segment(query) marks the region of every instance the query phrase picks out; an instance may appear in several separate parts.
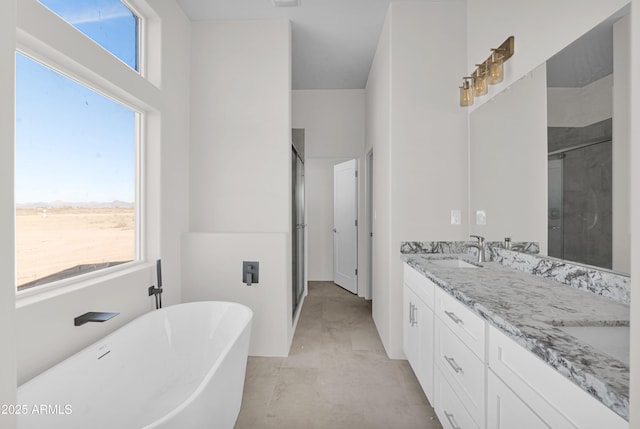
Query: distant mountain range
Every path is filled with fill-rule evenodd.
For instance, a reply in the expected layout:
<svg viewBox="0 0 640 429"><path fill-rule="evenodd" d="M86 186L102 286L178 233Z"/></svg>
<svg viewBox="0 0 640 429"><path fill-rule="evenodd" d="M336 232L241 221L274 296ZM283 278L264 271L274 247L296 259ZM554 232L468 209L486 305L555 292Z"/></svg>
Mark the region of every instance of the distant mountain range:
<svg viewBox="0 0 640 429"><path fill-rule="evenodd" d="M25 203L20 203L16 204L16 208L63 208L67 207L74 208L134 208L135 204L134 203L116 200L109 202L73 202L57 201L47 202Z"/></svg>

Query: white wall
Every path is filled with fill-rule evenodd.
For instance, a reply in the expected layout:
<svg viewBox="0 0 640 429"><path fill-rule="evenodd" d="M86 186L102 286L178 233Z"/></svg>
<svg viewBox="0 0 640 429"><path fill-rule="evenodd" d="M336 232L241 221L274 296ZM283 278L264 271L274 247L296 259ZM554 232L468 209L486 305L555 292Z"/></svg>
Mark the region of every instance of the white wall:
<svg viewBox="0 0 640 429"><path fill-rule="evenodd" d="M3 12L0 16L0 227L3 238L0 242L0 335L3 351L0 355L0 404L16 404L16 398L15 313L15 236L14 176L14 125L15 39L15 22L16 0L8 0L3 3ZM14 415L0 415L0 427L11 429L15 427Z"/></svg>
<svg viewBox="0 0 640 429"><path fill-rule="evenodd" d="M285 334L291 325L291 296L284 287L292 267L282 256L291 247L288 234L281 233L241 234L237 233L229 234L188 233L183 235L183 281L185 285L183 296L184 302L207 300L217 300L239 302L251 308L254 312L249 353L253 355L268 356L279 356L287 354L291 340ZM260 262L259 283L249 287L242 282L242 260Z"/></svg>
<svg viewBox="0 0 640 429"><path fill-rule="evenodd" d="M160 177L161 188L159 197L161 234L159 244L162 263L164 298L168 304L182 302L181 295L182 286L181 279L181 257L180 246L182 233L189 230L189 173L190 99L190 50L185 48L191 44L190 22L185 16L173 0L154 1L152 4L162 18L162 44L160 53L162 60L162 84L161 138L162 146L160 156L160 163L153 163L162 167L156 174Z"/></svg>
<svg viewBox="0 0 640 429"><path fill-rule="evenodd" d="M305 170L308 261L308 280L324 281L333 279L333 166L346 160L356 158L359 162L358 170L362 171L364 148L365 90L299 90L293 92L293 128L305 128ZM359 218L364 220L364 176L359 174ZM366 282L364 264L361 259L359 263L358 290L359 295L364 296ZM365 236L364 221L359 224L359 239ZM363 244L360 244L359 256L365 253Z"/></svg>
<svg viewBox="0 0 640 429"><path fill-rule="evenodd" d="M630 429L640 429L640 341L630 341ZM640 304L636 301L640 293L640 283L637 279L640 274L640 243L637 239L631 242L631 275L632 299L630 313L630 335L631 339L640 337ZM640 76L640 57L637 53L640 46L640 10L639 3L634 0L631 8L630 31L630 76ZM630 173L631 183L630 192L631 200L631 219L635 220L631 225L631 235L637 238L639 225L637 221L640 217L640 172L639 168L633 168ZM631 120L630 125L631 156L630 164L635 166L640 165L640 122ZM630 118L640 117L640 85L637 80L631 80L630 97Z"/></svg>
<svg viewBox="0 0 640 429"><path fill-rule="evenodd" d="M360 157L364 149L365 134L364 125L365 115L364 108L365 90L358 89L354 90L297 90L292 92L292 119L294 128L305 128L305 158L341 158L348 159Z"/></svg>
<svg viewBox="0 0 640 429"><path fill-rule="evenodd" d="M188 134L188 106L189 52L184 48L189 42L189 22L173 0L154 1L151 6L141 6L143 14L149 17L149 76L154 79L146 80L109 54L101 50L70 26L62 22L35 0L19 1L17 13L17 39L20 47L31 54L45 58L62 70L94 87L110 89L124 102L130 103L147 112L146 173L144 177L148 191L144 198L146 219L147 260L163 259L164 289L164 304L169 305L180 302L180 256L178 252L180 233L185 230L188 218L186 178L179 172L188 170L188 154L184 139ZM15 320L17 339L18 382L23 382L139 315L154 308L153 299L147 295L147 287L155 282L155 265L141 263L129 269L117 270L113 274L97 276L91 280L75 282L50 294L18 299ZM106 323L73 327L73 318L88 311L118 311L121 315ZM13 234L13 222L2 222L5 237ZM13 201L12 189L2 191L2 201ZM15 282L11 279L12 293Z"/></svg>
<svg viewBox="0 0 640 429"><path fill-rule="evenodd" d="M450 90L459 86L459 74L465 64L465 35L459 29L464 21L466 2L392 2L367 85L367 147L372 146L374 153L374 270L373 317L388 355L394 358L402 358L402 266L399 256L400 242L416 240L458 240L467 236L467 225L450 225L450 209L460 209L465 217L467 212L467 138L466 111L459 108L456 92Z"/></svg>
<svg viewBox="0 0 640 429"><path fill-rule="evenodd" d="M305 167L306 209L307 235L308 263L308 281L333 281L333 256L333 165L348 159L322 158L311 158L306 160Z"/></svg>
<svg viewBox="0 0 640 429"><path fill-rule="evenodd" d="M630 108L631 104L630 87L631 80L630 69L630 58L631 54L630 43L630 16L625 16L614 24L614 73L612 109L613 109L612 140L612 231L613 238L612 249L612 266L614 270L630 273L631 269L630 261L631 243L631 210L630 206L631 196L631 160L630 153L631 149L630 128L631 123Z"/></svg>
<svg viewBox="0 0 640 429"><path fill-rule="evenodd" d="M246 304L254 310L253 333L250 352L254 355L287 355L292 335L291 250L291 48L290 25L288 21L201 21L192 23L191 67L190 212L190 233L182 248L183 262L189 267L183 270L183 300L227 299ZM227 283L231 278L235 285L242 277L243 260L260 262L260 270L270 274L269 280L248 289ZM286 245L274 246L270 252L254 253L270 243L263 240L264 234L273 234L284 239ZM200 259L190 260L196 252L209 263L199 263ZM269 332L263 331L266 327L274 327Z"/></svg>
<svg viewBox="0 0 640 429"><path fill-rule="evenodd" d="M191 126L191 172L190 219L191 231L224 232L289 232L291 124L290 117L290 27L288 21L202 21L192 23Z"/></svg>
<svg viewBox="0 0 640 429"><path fill-rule="evenodd" d="M514 241L540 241L541 253L546 254L547 246L547 126L546 68L543 64L523 79L512 85L510 90L498 94L493 102L486 104L470 113L470 211L472 215L470 223L470 233L483 236L490 241L501 241L510 236ZM486 214L486 225L476 225L475 210L484 210ZM522 109L522 101L526 99L526 115Z"/></svg>
<svg viewBox="0 0 640 429"><path fill-rule="evenodd" d="M390 227L389 223L390 211L390 170L389 166L390 152L390 113L391 91L391 23L394 9L389 7L385 20L369 74L366 87L366 153L373 149L373 216L371 229L374 235L372 239L372 316L381 339L388 351L390 324L389 286L388 282L390 263L387 256L389 245Z"/></svg>
<svg viewBox="0 0 640 429"><path fill-rule="evenodd" d="M555 87L547 88L548 106L548 127L583 127L612 117L613 112L612 89L614 78L613 73L581 88L567 88Z"/></svg>

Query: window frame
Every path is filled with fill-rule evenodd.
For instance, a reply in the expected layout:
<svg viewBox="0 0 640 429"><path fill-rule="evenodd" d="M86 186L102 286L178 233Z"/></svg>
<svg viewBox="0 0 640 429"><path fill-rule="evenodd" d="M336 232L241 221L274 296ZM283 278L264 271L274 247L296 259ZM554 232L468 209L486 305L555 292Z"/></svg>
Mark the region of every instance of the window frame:
<svg viewBox="0 0 640 429"><path fill-rule="evenodd" d="M145 43L146 38L143 37L145 33L146 21L144 17L134 5L129 0L119 0L132 14L135 18L136 24L135 38L136 48L135 68L131 68L126 62L103 46L98 42L90 37L71 23L46 6L38 0L36 0L39 5L55 16L55 17L71 27L83 37L89 40L101 49L108 53L130 69L141 76L146 77L144 71L146 64L143 47Z"/></svg>
<svg viewBox="0 0 640 429"><path fill-rule="evenodd" d="M51 45L19 29L16 33L16 43L15 52L25 56L99 94L132 110L135 115L135 177L134 260L110 267L54 281L18 291L17 271L14 272L14 288L17 308L36 300L44 299L82 288L91 286L114 276L142 268L150 263L146 261L148 253L147 227L148 221L146 205L147 193L147 138L148 115L153 113L154 109L126 88L117 84L117 76L105 76L103 69L82 67L83 59L62 54ZM79 37L89 40L94 44L96 50L107 52L113 60L125 65L130 73L143 77L146 70L144 28L145 17L127 1L122 2L138 17L138 30L137 34L139 70L134 70L117 57L89 38L85 34L74 28ZM22 0L35 3L41 8L54 15L56 19L70 26L65 20L54 14L36 0ZM14 255L16 251L16 244L14 240Z"/></svg>

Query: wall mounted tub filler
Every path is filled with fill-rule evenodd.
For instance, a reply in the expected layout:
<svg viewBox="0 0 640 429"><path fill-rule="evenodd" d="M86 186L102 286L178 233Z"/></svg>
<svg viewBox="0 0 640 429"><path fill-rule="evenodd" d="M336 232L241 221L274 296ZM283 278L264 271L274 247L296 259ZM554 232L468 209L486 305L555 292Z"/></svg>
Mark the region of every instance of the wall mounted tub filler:
<svg viewBox="0 0 640 429"><path fill-rule="evenodd" d="M79 326L83 325L88 322L103 322L108 320L118 315L118 312L87 312L80 316L74 318L74 326Z"/></svg>
<svg viewBox="0 0 640 429"><path fill-rule="evenodd" d="M157 274L157 280L158 286L154 287L153 285L148 288L148 296L155 296L156 305L156 309L162 308L162 295L163 291L162 286L161 260L159 258L156 262Z"/></svg>

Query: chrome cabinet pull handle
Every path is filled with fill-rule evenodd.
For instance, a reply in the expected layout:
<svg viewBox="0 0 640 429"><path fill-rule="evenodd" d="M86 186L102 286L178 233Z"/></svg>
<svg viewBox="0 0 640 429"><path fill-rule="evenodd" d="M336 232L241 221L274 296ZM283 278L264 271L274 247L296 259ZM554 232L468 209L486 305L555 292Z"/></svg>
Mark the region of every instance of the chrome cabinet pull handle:
<svg viewBox="0 0 640 429"><path fill-rule="evenodd" d="M414 314L413 325L411 326L417 326L418 322L416 315L418 310L417 306L414 306Z"/></svg>
<svg viewBox="0 0 640 429"><path fill-rule="evenodd" d="M445 409L444 413L446 417L453 429L462 429L457 424L452 413L448 413Z"/></svg>
<svg viewBox="0 0 640 429"><path fill-rule="evenodd" d="M463 369L458 365L454 358L449 357L445 355L444 356L445 359L455 372L458 373L462 372L463 374Z"/></svg>
<svg viewBox="0 0 640 429"><path fill-rule="evenodd" d="M443 312L457 324L461 324L463 325L464 323L462 319L458 318L454 312L446 311Z"/></svg>
<svg viewBox="0 0 640 429"><path fill-rule="evenodd" d="M410 326L413 326L414 320L414 315L413 311L414 307L412 303L410 301L409 303L409 320Z"/></svg>

